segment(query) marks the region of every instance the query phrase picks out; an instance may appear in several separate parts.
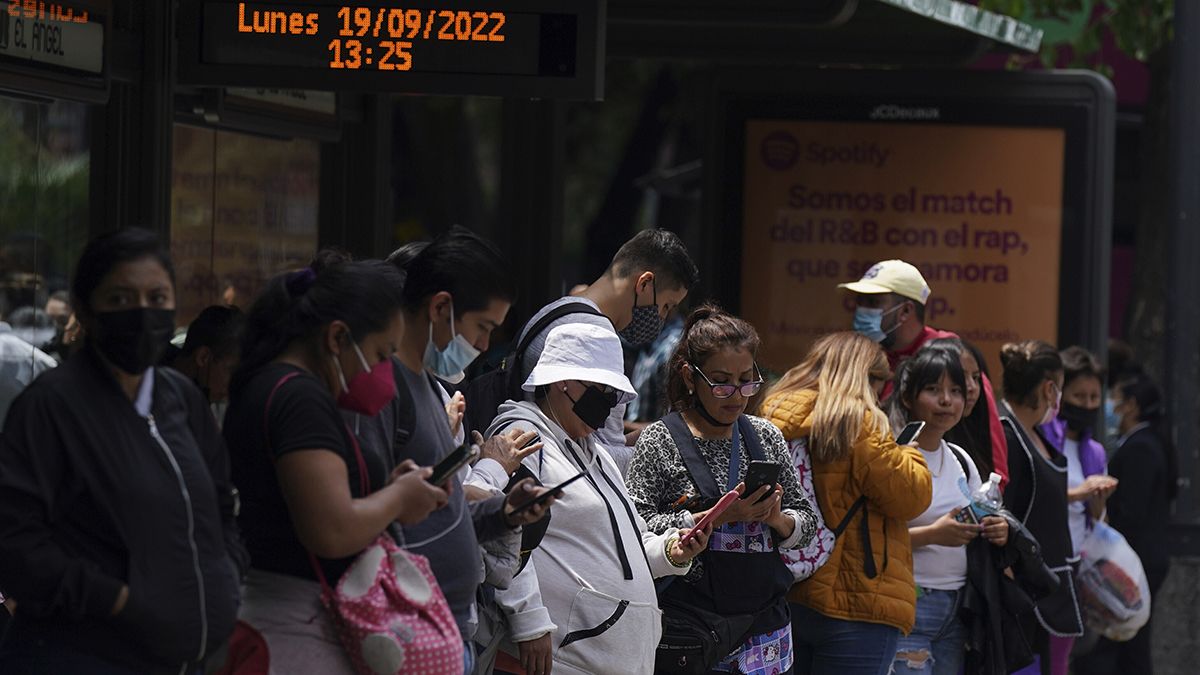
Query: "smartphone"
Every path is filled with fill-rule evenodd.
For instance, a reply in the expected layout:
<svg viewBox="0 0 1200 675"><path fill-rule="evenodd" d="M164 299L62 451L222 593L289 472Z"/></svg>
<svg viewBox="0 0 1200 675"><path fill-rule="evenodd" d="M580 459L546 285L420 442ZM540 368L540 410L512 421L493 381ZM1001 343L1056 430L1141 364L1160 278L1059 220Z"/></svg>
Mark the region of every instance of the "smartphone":
<svg viewBox="0 0 1200 675"><path fill-rule="evenodd" d="M781 468L779 464L775 462L755 460L751 462L748 468L744 482L746 487L744 492L745 498L767 485L773 486L778 483ZM755 502L760 503L770 497L771 491L765 496Z"/></svg>
<svg viewBox="0 0 1200 675"><path fill-rule="evenodd" d="M469 443L464 443L446 456L433 468L433 472L427 480L432 484L440 486L444 483L460 469L474 458L478 451Z"/></svg>
<svg viewBox="0 0 1200 675"><path fill-rule="evenodd" d="M586 473L582 472L570 478L551 488L546 492L515 508L511 515L520 513L536 505L544 503L552 497L557 498L563 493L563 489L568 485L586 476Z"/></svg>
<svg viewBox="0 0 1200 675"><path fill-rule="evenodd" d="M954 518L957 522L967 524L979 524L979 520L971 506L967 505L954 514Z"/></svg>
<svg viewBox="0 0 1200 675"><path fill-rule="evenodd" d="M725 494L717 503L717 504L702 517L687 534L680 539L680 544L685 545L693 538L694 534L704 529L708 524L713 522L741 496L735 489Z"/></svg>
<svg viewBox="0 0 1200 675"><path fill-rule="evenodd" d="M926 423L923 421L915 421L907 424L901 432L896 438L897 445L908 445L921 433Z"/></svg>

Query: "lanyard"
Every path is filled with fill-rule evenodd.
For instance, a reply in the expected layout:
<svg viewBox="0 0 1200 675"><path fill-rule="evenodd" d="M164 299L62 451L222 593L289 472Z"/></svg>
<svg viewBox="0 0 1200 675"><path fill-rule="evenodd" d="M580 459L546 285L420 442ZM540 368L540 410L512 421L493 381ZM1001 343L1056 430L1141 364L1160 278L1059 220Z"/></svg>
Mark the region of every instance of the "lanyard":
<svg viewBox="0 0 1200 675"><path fill-rule="evenodd" d="M739 423L734 423L732 433L731 455L727 480L727 492L735 489L740 481L739 475L741 462L740 451L740 440Z"/></svg>

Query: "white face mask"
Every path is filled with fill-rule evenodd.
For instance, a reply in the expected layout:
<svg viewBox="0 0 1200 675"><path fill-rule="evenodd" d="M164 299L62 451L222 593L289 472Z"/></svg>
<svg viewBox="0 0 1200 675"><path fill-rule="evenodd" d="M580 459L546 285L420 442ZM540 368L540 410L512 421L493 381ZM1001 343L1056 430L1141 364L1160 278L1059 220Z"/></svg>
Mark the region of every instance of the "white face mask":
<svg viewBox="0 0 1200 675"><path fill-rule="evenodd" d="M1062 389L1055 385L1056 393L1053 404L1048 408L1042 420L1041 424L1047 424L1056 418L1061 407L1062 393Z"/></svg>
<svg viewBox="0 0 1200 675"><path fill-rule="evenodd" d="M452 384L457 384L465 378L465 368L477 359L482 352L477 349L460 334L455 332L453 304L451 302L450 313L450 327L454 337L444 349L438 349L433 339L433 322L430 323L429 338L423 360L425 367L436 376Z"/></svg>

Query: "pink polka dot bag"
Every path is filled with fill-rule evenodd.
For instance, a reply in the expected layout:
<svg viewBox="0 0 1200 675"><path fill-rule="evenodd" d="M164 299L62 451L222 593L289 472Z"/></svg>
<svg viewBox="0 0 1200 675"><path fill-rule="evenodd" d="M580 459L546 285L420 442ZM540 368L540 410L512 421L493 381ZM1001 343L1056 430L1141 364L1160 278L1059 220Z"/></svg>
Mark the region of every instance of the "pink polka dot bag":
<svg viewBox="0 0 1200 675"><path fill-rule="evenodd" d="M321 600L331 617L343 646L358 675L397 675L403 673L418 673L426 675L462 675L464 668L463 641L452 613L425 557L402 550L385 530L356 558L334 587L330 586L316 557L309 552L309 558L321 587ZM358 466L360 496L369 494L368 470L357 439L349 432ZM276 383L267 401L268 411L275 392L296 374L289 374Z"/></svg>
<svg viewBox="0 0 1200 675"><path fill-rule="evenodd" d="M333 618L341 643L359 675L391 675L401 673L419 673L433 675L461 675L463 671L463 642L450 608L431 571L427 558L401 550L385 532L359 556L333 588L327 584L314 558L313 563L322 584L321 600Z"/></svg>

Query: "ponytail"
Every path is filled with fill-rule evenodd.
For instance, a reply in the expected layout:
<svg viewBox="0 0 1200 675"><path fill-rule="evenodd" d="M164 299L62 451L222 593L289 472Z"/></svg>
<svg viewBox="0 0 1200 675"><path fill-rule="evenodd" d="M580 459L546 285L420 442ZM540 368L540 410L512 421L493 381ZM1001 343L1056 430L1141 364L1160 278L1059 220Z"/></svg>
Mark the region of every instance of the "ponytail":
<svg viewBox="0 0 1200 675"><path fill-rule="evenodd" d="M310 340L332 321L341 321L347 324L356 339L386 329L397 311L402 307L402 277L393 266L377 261L341 262L323 267L318 273L309 267L273 278L253 304L247 316L240 363L231 383L231 392L240 389L258 369L275 359L295 342Z"/></svg>

